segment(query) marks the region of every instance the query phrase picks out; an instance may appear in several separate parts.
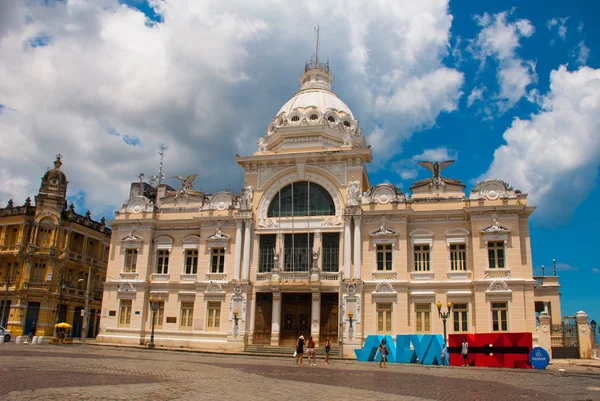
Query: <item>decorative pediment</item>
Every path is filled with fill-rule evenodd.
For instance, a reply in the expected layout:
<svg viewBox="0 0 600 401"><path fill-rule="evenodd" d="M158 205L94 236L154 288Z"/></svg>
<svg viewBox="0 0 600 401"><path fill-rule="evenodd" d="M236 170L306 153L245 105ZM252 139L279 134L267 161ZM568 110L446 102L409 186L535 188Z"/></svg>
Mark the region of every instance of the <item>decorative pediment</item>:
<svg viewBox="0 0 600 401"><path fill-rule="evenodd" d="M195 249L199 248L200 243L201 239L198 235L187 235L183 240L183 248L184 250L189 249Z"/></svg>
<svg viewBox="0 0 600 401"><path fill-rule="evenodd" d="M418 245L422 244L431 246L433 243L433 235L434 235L433 231L426 229L416 229L409 233L409 235L411 238L411 245Z"/></svg>
<svg viewBox="0 0 600 401"><path fill-rule="evenodd" d="M156 249L166 249L171 250L172 248L173 240L174 239L169 236L163 235L164 236L157 237L154 241L154 242Z"/></svg>
<svg viewBox="0 0 600 401"><path fill-rule="evenodd" d="M501 280L494 280L489 286L487 291L492 292L511 292L511 291L505 281Z"/></svg>
<svg viewBox="0 0 600 401"><path fill-rule="evenodd" d="M227 248L228 244L231 239L231 236L221 231L220 228L217 228L214 234L212 234L206 237L208 244L209 249L215 247L222 247Z"/></svg>
<svg viewBox="0 0 600 401"><path fill-rule="evenodd" d="M144 238L140 235L135 232L135 228L133 228L128 234L128 235L122 238L121 241L126 242L143 242Z"/></svg>
<svg viewBox="0 0 600 401"><path fill-rule="evenodd" d="M217 210L222 211L231 208L233 205L233 193L225 191L223 192L218 192L213 195L210 200L209 207L212 210Z"/></svg>
<svg viewBox="0 0 600 401"><path fill-rule="evenodd" d="M117 290L119 293L126 292L135 292L136 290L134 285L130 282L127 281L120 284L119 285Z"/></svg>
<svg viewBox="0 0 600 401"><path fill-rule="evenodd" d="M154 205L151 200L144 196L134 196L127 201L123 206L120 211L120 213L130 213L134 214L147 213L152 213L154 210Z"/></svg>
<svg viewBox="0 0 600 401"><path fill-rule="evenodd" d="M505 234L510 233L511 230L509 226L501 225L498 221L496 217L493 217L493 219L492 224L481 229L480 232L483 234Z"/></svg>
<svg viewBox="0 0 600 401"><path fill-rule="evenodd" d="M382 225L375 230L369 233L369 235L373 237L390 236L394 236L398 235L396 231L386 226L385 221Z"/></svg>
<svg viewBox="0 0 600 401"><path fill-rule="evenodd" d="M406 198L399 188L394 185L390 184L380 184L372 187L362 195L362 204L385 204L392 203L405 202Z"/></svg>
<svg viewBox="0 0 600 401"><path fill-rule="evenodd" d="M374 293L396 293L396 292L391 284L392 283L387 282L383 281L385 282L381 282L377 285L375 290Z"/></svg>
<svg viewBox="0 0 600 401"><path fill-rule="evenodd" d="M517 195L522 192L518 190L514 190L512 186L502 180L494 179L488 179L478 183L475 188L471 189L470 199L486 199L491 200L517 198Z"/></svg>
<svg viewBox="0 0 600 401"><path fill-rule="evenodd" d="M464 244L468 243L470 233L467 229L458 227L460 228L456 228L450 229L445 232L447 244L457 243Z"/></svg>

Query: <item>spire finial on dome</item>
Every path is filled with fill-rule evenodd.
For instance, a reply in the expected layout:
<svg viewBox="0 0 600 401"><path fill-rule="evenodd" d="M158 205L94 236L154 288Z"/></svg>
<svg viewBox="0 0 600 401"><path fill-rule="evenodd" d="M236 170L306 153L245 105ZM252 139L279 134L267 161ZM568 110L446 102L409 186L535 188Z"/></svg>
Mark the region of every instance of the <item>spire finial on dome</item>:
<svg viewBox="0 0 600 401"><path fill-rule="evenodd" d="M63 156L60 153L56 155L56 160L54 162L54 168L57 169L61 169L59 168L63 165L62 164L61 160Z"/></svg>

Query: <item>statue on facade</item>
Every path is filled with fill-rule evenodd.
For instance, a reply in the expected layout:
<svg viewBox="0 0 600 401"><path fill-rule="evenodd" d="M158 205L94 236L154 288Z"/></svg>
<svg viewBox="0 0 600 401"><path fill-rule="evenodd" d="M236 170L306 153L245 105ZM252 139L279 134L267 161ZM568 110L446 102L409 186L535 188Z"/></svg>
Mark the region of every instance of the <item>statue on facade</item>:
<svg viewBox="0 0 600 401"><path fill-rule="evenodd" d="M258 142L258 151L261 152L266 152L267 150L267 140L263 137L261 137Z"/></svg>
<svg viewBox="0 0 600 401"><path fill-rule="evenodd" d="M243 210L251 210L253 205L252 203L253 201L253 186L249 185L242 189L242 191L240 203L240 209Z"/></svg>
<svg viewBox="0 0 600 401"><path fill-rule="evenodd" d="M417 163L431 171L433 175L432 178L432 184L438 186L442 184L442 181L440 173L444 169L455 162L454 160L449 160L441 162L437 162L423 161Z"/></svg>
<svg viewBox="0 0 600 401"><path fill-rule="evenodd" d="M360 182L358 181L351 181L348 186L347 191L347 205L350 206L358 206L359 204L359 200L361 192L360 187Z"/></svg>
<svg viewBox="0 0 600 401"><path fill-rule="evenodd" d="M180 180L181 184L181 186L176 192L175 199L181 198L187 198L188 196L188 192L192 190L194 186L194 182L197 176L197 174L192 174L184 178L180 176L174 176L171 178L176 178Z"/></svg>

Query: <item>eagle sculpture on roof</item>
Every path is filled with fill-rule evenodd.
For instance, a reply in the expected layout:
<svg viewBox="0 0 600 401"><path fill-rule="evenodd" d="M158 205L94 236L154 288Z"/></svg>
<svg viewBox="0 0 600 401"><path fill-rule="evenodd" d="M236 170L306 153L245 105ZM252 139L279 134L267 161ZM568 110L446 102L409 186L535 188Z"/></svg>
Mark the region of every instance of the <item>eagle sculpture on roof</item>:
<svg viewBox="0 0 600 401"><path fill-rule="evenodd" d="M184 178L180 176L174 176L171 178L176 178L180 180L182 185L183 186L179 189L186 189L188 190L193 188L195 179L196 179L197 175L198 174L191 174Z"/></svg>
<svg viewBox="0 0 600 401"><path fill-rule="evenodd" d="M455 162L454 160L446 160L448 161L439 162L421 161L417 163L422 166L431 171L433 175L432 180L433 185L440 185L442 181L441 182L441 177L440 172L444 169Z"/></svg>

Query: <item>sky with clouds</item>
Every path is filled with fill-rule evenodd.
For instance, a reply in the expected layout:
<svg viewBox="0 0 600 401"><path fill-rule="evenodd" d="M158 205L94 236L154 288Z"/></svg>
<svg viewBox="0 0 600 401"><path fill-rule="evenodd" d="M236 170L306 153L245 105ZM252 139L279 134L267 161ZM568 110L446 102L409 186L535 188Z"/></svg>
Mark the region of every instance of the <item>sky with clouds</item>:
<svg viewBox="0 0 600 401"><path fill-rule="evenodd" d="M196 186L209 192L242 186L242 171L233 160L234 154L251 155L275 114L300 86L297 79L314 50L314 25L321 25L321 59L328 57L335 77L334 89L352 110L373 150L374 161L369 168L371 183L390 182L406 189L417 179L426 178L428 171L418 168L417 161L454 159L458 162L444 171L447 176L460 179L470 188L485 177L500 178L529 194L530 202L538 207L531 220L533 257L536 275L555 258L562 286L563 315L571 315L581 309L595 313L600 273L600 263L590 253L595 243L590 227L598 226L600 132L600 28L593 17L600 13L600 5L593 1L546 1L542 8L536 2L449 1L438 0L365 2L358 0L332 1L300 0L290 3L278 1L208 0L27 0L20 2L0 1L0 161L0 202L20 204L38 191L41 176L60 152L69 181L69 199L80 213L90 209L94 217L111 219L128 195L129 184L143 171L147 177L157 173L160 144L166 144L165 170L167 176L199 173Z"/></svg>

